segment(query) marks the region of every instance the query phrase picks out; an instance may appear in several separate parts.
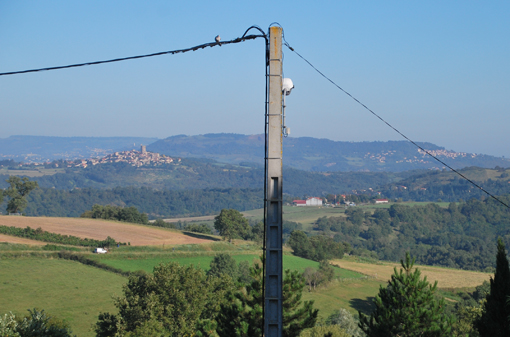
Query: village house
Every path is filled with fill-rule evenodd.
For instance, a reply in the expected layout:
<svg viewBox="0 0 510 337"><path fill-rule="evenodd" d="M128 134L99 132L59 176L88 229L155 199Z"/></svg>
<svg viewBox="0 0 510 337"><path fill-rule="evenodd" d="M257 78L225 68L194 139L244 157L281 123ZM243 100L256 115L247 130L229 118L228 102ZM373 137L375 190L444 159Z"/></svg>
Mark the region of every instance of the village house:
<svg viewBox="0 0 510 337"><path fill-rule="evenodd" d="M322 199L317 197L311 197L304 200L293 200L294 205L297 206L322 206L323 204Z"/></svg>

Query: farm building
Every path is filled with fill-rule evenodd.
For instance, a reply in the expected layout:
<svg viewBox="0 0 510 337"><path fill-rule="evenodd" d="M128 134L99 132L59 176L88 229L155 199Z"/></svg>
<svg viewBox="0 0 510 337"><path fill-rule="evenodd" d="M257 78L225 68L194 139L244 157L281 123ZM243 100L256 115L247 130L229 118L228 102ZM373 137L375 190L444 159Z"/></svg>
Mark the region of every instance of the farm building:
<svg viewBox="0 0 510 337"><path fill-rule="evenodd" d="M375 202L376 204L387 203L390 201L387 199L376 199Z"/></svg>
<svg viewBox="0 0 510 337"><path fill-rule="evenodd" d="M297 206L322 206L322 199L317 197L311 197L304 200L293 200L294 205Z"/></svg>

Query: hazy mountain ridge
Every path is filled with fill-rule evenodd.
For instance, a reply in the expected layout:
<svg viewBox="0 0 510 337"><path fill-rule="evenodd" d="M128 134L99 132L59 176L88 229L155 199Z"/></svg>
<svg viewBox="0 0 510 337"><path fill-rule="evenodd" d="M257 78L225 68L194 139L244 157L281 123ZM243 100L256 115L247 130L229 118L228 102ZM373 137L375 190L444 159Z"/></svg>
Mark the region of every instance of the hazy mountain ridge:
<svg viewBox="0 0 510 337"><path fill-rule="evenodd" d="M421 152L412 144L406 141L368 142L345 142L307 137L292 138L288 137L283 139L283 147L284 165L302 170L323 172L332 171L390 171L397 172L418 169L443 169L443 165L436 161L425 153ZM250 162L263 164L264 152L264 135L216 134L206 134L194 136L179 135L156 141L148 146L148 150L172 156L185 157L198 157L211 159L232 164L238 164L242 162ZM489 168L497 166L510 167L510 160L482 154L461 153L449 151L444 148L431 143L417 142L420 146L455 168L474 166Z"/></svg>
<svg viewBox="0 0 510 337"><path fill-rule="evenodd" d="M182 135L172 136L164 139L137 137L56 137L34 136L13 136L0 140L0 159L12 159L23 162L42 162L61 159L82 159L102 157L113 152L135 149L140 151L140 145L147 145L147 150L175 157L185 157L206 158L230 164L248 164L263 165L264 151L264 136L220 133L191 136ZM300 170L321 172L344 171L399 172L418 169L443 169L442 165L407 141L367 142L345 142L307 137L288 137L283 140L284 165ZM471 166L490 168L497 167L510 167L509 159L480 154L454 152L431 143L418 142L419 145L456 169Z"/></svg>

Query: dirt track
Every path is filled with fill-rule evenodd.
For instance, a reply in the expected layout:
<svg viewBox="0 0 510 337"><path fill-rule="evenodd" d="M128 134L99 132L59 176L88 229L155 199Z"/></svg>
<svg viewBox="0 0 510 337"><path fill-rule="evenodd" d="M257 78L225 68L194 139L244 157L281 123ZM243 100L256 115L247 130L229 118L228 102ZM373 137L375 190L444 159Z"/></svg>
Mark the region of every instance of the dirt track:
<svg viewBox="0 0 510 337"><path fill-rule="evenodd" d="M133 245L164 245L197 244L211 242L208 240L196 238L177 232L166 229L146 226L94 219L74 218L31 217L4 216L0 216L0 225L11 226L22 228L29 226L34 229L40 227L45 231L57 233L64 235L70 235L82 238L90 238L99 240L103 240L109 236L120 242L129 242Z"/></svg>

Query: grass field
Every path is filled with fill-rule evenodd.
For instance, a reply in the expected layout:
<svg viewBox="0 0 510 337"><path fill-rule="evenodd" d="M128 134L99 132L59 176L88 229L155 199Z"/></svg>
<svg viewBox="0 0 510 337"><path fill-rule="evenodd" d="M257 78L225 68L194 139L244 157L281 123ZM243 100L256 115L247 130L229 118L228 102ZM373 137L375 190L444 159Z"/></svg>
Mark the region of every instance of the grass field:
<svg viewBox="0 0 510 337"><path fill-rule="evenodd" d="M283 206L283 219L286 221L300 222L299 223L303 224L303 229L307 230L311 229L312 225L319 217L328 216L341 216L345 213L345 209L342 207L305 207L287 206ZM263 208L254 210L242 212L248 219L263 219Z"/></svg>
<svg viewBox="0 0 510 337"><path fill-rule="evenodd" d="M369 314L373 309L372 301L378 293L380 285L385 283L384 282L372 279L357 279L359 280L333 281L328 287L320 288L312 292L303 291L303 300L314 300L314 307L319 309L319 316L325 319L335 310L342 308L349 310L353 314L357 314L358 310Z"/></svg>
<svg viewBox="0 0 510 337"><path fill-rule="evenodd" d="M42 168L30 170L10 170L6 168L2 168L1 170L0 168L0 174L7 175L23 176L34 177L39 177L47 175L53 175L57 173L61 173L65 172L65 169L48 169Z"/></svg>
<svg viewBox="0 0 510 337"><path fill-rule="evenodd" d="M415 266L420 269L422 276L427 276L427 280L432 283L438 281L438 288L469 288L481 285L484 281L488 281L492 274L486 273L453 269L439 267L425 266ZM356 271L374 278L382 282L389 280L394 271L394 267L400 270L401 264L384 262L376 264L364 263L353 261L349 259L333 260L332 263L349 270Z"/></svg>
<svg viewBox="0 0 510 337"><path fill-rule="evenodd" d="M147 272L152 272L154 267L159 264L174 261L184 266L193 265L208 271L211 262L214 258L214 255L206 256L184 257L163 256L159 257L132 259L126 259L119 255L117 260L113 254L107 257L100 256L96 257L102 262L108 265L127 271L132 271L143 270ZM283 269L297 270L302 273L308 267L319 269L319 263L317 262L290 255L283 255ZM255 260L259 259L260 254L247 252L245 253L233 252L232 256L236 262L247 261L251 263ZM361 278L363 275L358 272L347 270L340 268L335 268L335 277L340 278Z"/></svg>
<svg viewBox="0 0 510 337"><path fill-rule="evenodd" d="M99 240L103 240L108 236L113 237L116 241L128 243L132 245L171 245L194 244L206 243L212 241L192 236L186 235L181 232L173 230L156 227L147 226L96 219L76 218L33 217L9 216L0 216L0 225L24 228L28 226L32 228L36 228L40 227L45 231L68 235L76 236L82 238L90 238Z"/></svg>
<svg viewBox="0 0 510 337"><path fill-rule="evenodd" d="M307 207L283 206L283 219L286 221L291 221L303 224L303 230L311 230L313 225L317 219L324 216L331 217L345 216L345 207ZM263 209L258 209L242 212L248 219L263 219ZM387 204L370 204L355 206L363 209L365 211L369 211L381 208L389 208L393 203L389 203ZM399 204L408 206L425 205L431 202L404 202ZM442 208L448 207L449 203L445 202L434 202ZM188 221L187 218L181 218L182 221Z"/></svg>
<svg viewBox="0 0 510 337"><path fill-rule="evenodd" d="M115 311L112 299L113 295L122 295L121 288L127 279L115 274L75 262L63 260L37 259L31 258L29 259L14 259L0 260L0 315L11 311L17 315L26 315L28 309L38 308L43 309L49 314L68 321L77 336L95 336L89 327L97 321L98 312Z"/></svg>

